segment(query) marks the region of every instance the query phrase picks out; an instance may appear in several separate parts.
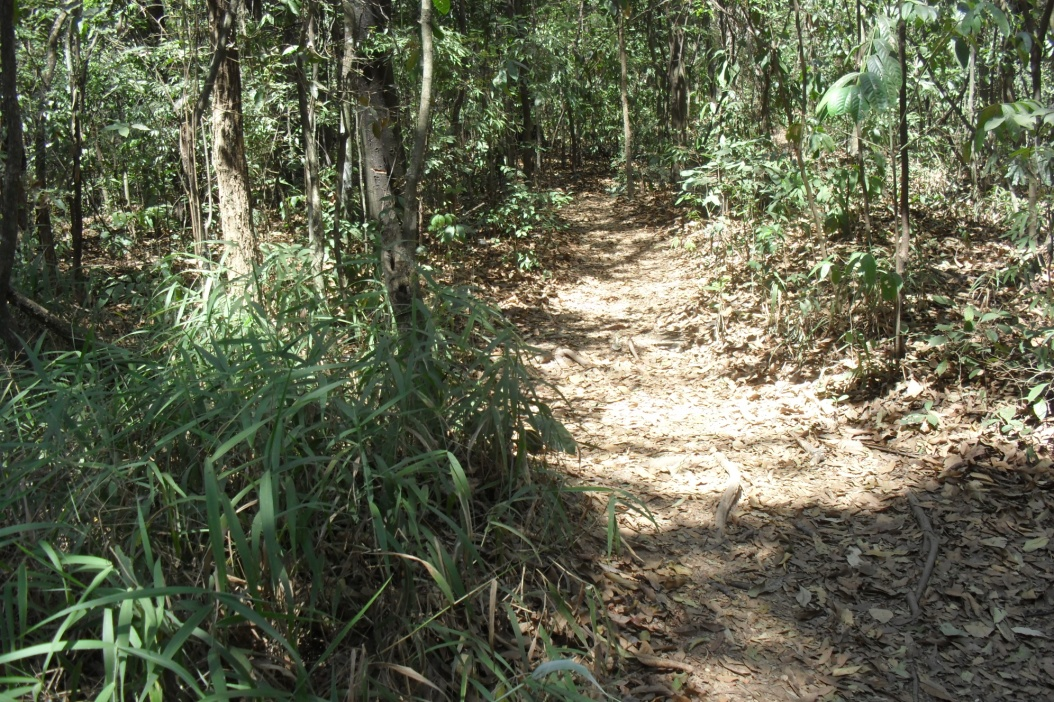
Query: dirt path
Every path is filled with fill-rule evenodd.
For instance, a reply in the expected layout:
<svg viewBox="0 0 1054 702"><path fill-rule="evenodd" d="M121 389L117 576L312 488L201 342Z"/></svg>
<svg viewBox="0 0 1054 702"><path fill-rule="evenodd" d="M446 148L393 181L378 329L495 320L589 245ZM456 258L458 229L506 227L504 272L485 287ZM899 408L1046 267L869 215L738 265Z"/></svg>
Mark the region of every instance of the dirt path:
<svg viewBox="0 0 1054 702"><path fill-rule="evenodd" d="M656 226L606 195L585 191L563 212L571 225L563 252L569 264L541 299L512 313L535 345L578 351L592 368L559 354L540 367L570 401L574 412L563 416L582 445L580 461L570 461L566 470L581 483L623 488L646 504L655 522L621 504L618 522L626 546L618 557L596 557L597 580L623 646L633 657L613 673L624 699L802 700L1054 699L1054 655L1046 637L1054 635L1054 573L1046 546L1054 509L1049 480L1012 472L974 468L937 474L968 447L933 446L924 437L912 452L896 447L881 418L857 429L844 419L873 417L873 406L840 406L820 395L812 382L745 385L728 371L734 353L697 324L688 333L680 322L709 278L705 262L671 249L672 227ZM742 471L742 494L723 539L715 515L729 484L729 463ZM931 544L938 545L936 567L913 612L909 594L919 590ZM764 341L764 316L756 313L758 330L742 332L742 348ZM936 540L926 538L919 519L933 523ZM909 503L909 492L920 500L916 510Z"/></svg>

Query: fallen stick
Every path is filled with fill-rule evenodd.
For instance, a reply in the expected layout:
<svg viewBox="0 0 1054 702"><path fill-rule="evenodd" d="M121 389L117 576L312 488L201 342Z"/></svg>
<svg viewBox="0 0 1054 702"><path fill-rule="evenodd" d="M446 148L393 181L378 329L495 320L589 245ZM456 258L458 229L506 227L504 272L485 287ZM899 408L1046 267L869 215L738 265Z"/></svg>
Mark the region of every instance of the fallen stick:
<svg viewBox="0 0 1054 702"><path fill-rule="evenodd" d="M81 347L91 335L89 331L71 323L55 315L43 306L11 287L7 287L8 298L15 303L15 305L29 316L35 319L70 343L73 347Z"/></svg>
<svg viewBox="0 0 1054 702"><path fill-rule="evenodd" d="M920 602L925 591L934 568L938 553L939 544L938 539L926 514L913 492L908 492L908 499L912 513L918 523L923 534L923 547L928 549L927 557L921 575L914 592L908 592L906 597L912 612L912 619L917 618L920 613Z"/></svg>
<svg viewBox="0 0 1054 702"><path fill-rule="evenodd" d="M695 672L695 667L688 663L641 653L633 653L632 655L641 663L646 666L656 668L678 670L684 672L691 673Z"/></svg>

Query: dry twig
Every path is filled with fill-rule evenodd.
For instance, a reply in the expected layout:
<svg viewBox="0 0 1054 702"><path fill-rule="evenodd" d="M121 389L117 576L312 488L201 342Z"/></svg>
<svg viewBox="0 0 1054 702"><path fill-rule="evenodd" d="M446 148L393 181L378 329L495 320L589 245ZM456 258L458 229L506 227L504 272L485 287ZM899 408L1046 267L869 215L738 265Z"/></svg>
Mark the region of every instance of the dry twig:
<svg viewBox="0 0 1054 702"><path fill-rule="evenodd" d="M938 553L939 542L930 522L921 505L913 492L908 492L908 499L912 513L923 533L923 547L928 549L927 557L921 575L914 592L907 593L907 600L912 612L912 618L917 618L921 610L919 605L933 571Z"/></svg>

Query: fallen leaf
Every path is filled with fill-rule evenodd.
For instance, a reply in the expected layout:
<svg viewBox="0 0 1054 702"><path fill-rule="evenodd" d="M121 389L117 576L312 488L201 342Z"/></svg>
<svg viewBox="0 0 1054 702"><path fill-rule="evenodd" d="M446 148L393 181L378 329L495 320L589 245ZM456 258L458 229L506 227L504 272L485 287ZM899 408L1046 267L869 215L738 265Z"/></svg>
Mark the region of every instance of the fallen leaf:
<svg viewBox="0 0 1054 702"><path fill-rule="evenodd" d="M976 638L987 638L993 631L995 627L981 623L973 623L963 626L964 630L972 636Z"/></svg>
<svg viewBox="0 0 1054 702"><path fill-rule="evenodd" d="M958 629L955 626L948 622L943 622L939 627L941 632L947 636L965 636L965 632Z"/></svg>
<svg viewBox="0 0 1054 702"><path fill-rule="evenodd" d="M854 665L852 666L848 666L832 669L831 674L836 677L841 677L856 674L862 667L862 665Z"/></svg>
<svg viewBox="0 0 1054 702"><path fill-rule="evenodd" d="M954 702L958 699L953 696L939 684L920 675L920 687L930 695L939 699L950 702Z"/></svg>
<svg viewBox="0 0 1054 702"><path fill-rule="evenodd" d="M1003 537L992 537L981 540L981 544L995 548L1006 548L1007 544L1007 540Z"/></svg>
<svg viewBox="0 0 1054 702"><path fill-rule="evenodd" d="M868 611L874 619L883 624L888 623L893 618L894 614L892 611L886 609L876 608L872 608Z"/></svg>
<svg viewBox="0 0 1054 702"><path fill-rule="evenodd" d="M1021 549L1027 553L1035 551L1046 547L1049 541L1048 537L1037 537L1026 541Z"/></svg>
<svg viewBox="0 0 1054 702"><path fill-rule="evenodd" d="M1046 634L1038 630L1027 627L1013 627L1012 631L1018 634L1025 636L1047 638Z"/></svg>
<svg viewBox="0 0 1054 702"><path fill-rule="evenodd" d="M803 587L799 587L799 591L796 597L796 600L800 606L804 607L808 606L812 599L812 593L807 589Z"/></svg>

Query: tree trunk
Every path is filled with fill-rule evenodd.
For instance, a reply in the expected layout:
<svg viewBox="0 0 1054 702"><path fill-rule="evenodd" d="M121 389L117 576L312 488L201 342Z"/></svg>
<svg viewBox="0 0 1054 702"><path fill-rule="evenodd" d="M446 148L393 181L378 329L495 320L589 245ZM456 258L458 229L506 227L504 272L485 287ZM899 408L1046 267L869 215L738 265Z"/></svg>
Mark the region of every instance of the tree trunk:
<svg viewBox="0 0 1054 702"><path fill-rule="evenodd" d="M355 45L360 49L355 58L355 69L350 73L359 123L358 133L361 151L361 171L364 182L367 216L379 225L381 270L397 318L404 321L410 310L415 293L414 264L416 241L405 239L399 217L397 201L405 169L405 157L399 132L398 103L394 85L391 53L373 48L368 52L363 50L372 34L384 34L391 12L390 0L344 0L354 28Z"/></svg>
<svg viewBox="0 0 1054 702"><path fill-rule="evenodd" d="M228 251L227 260L228 276L233 279L249 276L259 261L259 246L253 226L248 171L244 144L239 53L233 30L226 41L226 51L218 66L215 81L212 115L213 123L213 157L218 189L218 204L223 238ZM219 52L224 25L232 26L234 17L231 0L207 0L213 36Z"/></svg>
<svg viewBox="0 0 1054 702"><path fill-rule="evenodd" d="M627 198L632 201L635 196L633 166L632 133L628 92L628 74L625 35L625 13L620 5L618 9L618 32L620 71L620 90L622 110L624 139L624 162Z"/></svg>
<svg viewBox="0 0 1054 702"><path fill-rule="evenodd" d="M61 34L62 27L69 14L62 10L56 18L49 34L44 68L41 75L37 92L36 106L37 110L34 143L35 176L38 188L35 205L35 227L45 263L45 269L47 277L46 284L52 286L56 284L58 279L58 264L51 218L50 197L47 191L48 187L47 159L48 117L46 105L47 97L51 87L57 60L57 49Z"/></svg>
<svg viewBox="0 0 1054 702"><path fill-rule="evenodd" d="M421 32L421 62L422 72L420 100L414 137L414 143L407 173L405 192L406 210L403 217L403 240L416 243L419 239L418 224L420 213L420 206L418 191L425 164L425 155L430 122L433 75L433 40L431 22L432 5L430 0L421 0L420 20Z"/></svg>
<svg viewBox="0 0 1054 702"><path fill-rule="evenodd" d="M195 134L196 131L190 109L186 108L183 120L180 125L180 139L179 143L181 163L183 172L182 179L185 194L188 200L188 205L193 241L193 249L195 256L206 257L208 253L205 247L205 236L202 218L200 193L198 187Z"/></svg>
<svg viewBox="0 0 1054 702"><path fill-rule="evenodd" d="M83 280L83 192L82 159L83 141L81 117L83 109L83 91L86 81L85 70L82 66L80 33L83 7L82 2L77 2L73 8L69 28L66 58L70 97L70 130L72 145L71 177L73 192L69 208L72 255L71 270L74 284L79 285Z"/></svg>
<svg viewBox="0 0 1054 702"><path fill-rule="evenodd" d="M192 92L192 62L188 61L184 68L183 114L180 126L180 137L179 144L182 169L184 191L188 201L195 255L208 259L209 253L205 246L205 226L202 220L202 206L198 180L196 144L196 133L210 98L221 63L226 59L227 42L233 23L233 17L228 13L220 24L214 54L203 86L194 104L189 103ZM188 31L187 45L193 41ZM192 52L196 55L196 44Z"/></svg>
<svg viewBox="0 0 1054 702"><path fill-rule="evenodd" d="M798 51L802 74L802 79L800 109L800 127L797 138L791 140L794 146L801 176L812 218L812 222L820 241L822 250L826 252L826 241L823 228L823 223L816 206L815 197L806 169L802 149L806 128L808 93L808 69L804 51L803 37L798 0L793 0L793 7L798 45Z"/></svg>
<svg viewBox="0 0 1054 702"><path fill-rule="evenodd" d="M349 3L345 1L342 5L343 12L342 41L340 52L340 64L338 76L339 120L338 154L336 173L336 185L333 238L332 244L338 285L344 287L344 274L342 261L343 247L341 228L342 221L350 216L352 209L353 191L356 183L354 165L356 152L354 132L355 118L352 105L353 96L351 91L355 58L354 25Z"/></svg>
<svg viewBox="0 0 1054 702"><path fill-rule="evenodd" d="M859 179L864 206L863 215L867 247L870 249L872 241L872 229L870 196L866 172L866 146L861 137L860 123L854 121L853 142L857 157ZM863 23L862 4L861 0L856 1L856 24L860 49L858 53L858 64L862 65L865 53L864 44L865 37Z"/></svg>
<svg viewBox="0 0 1054 702"><path fill-rule="evenodd" d="M17 93L16 41L14 27L14 0L0 0L0 87L0 96L6 140L4 144L5 160L0 227L0 337L8 346L12 353L20 353L22 346L12 327L8 307L8 291L11 281L17 245L18 229L18 213L22 205L23 193L22 175L24 159L24 149L21 116Z"/></svg>
<svg viewBox="0 0 1054 702"><path fill-rule="evenodd" d="M903 283L910 251L909 184L907 102L906 31L906 25L901 8L901 16L898 23L898 46L901 76L901 83L899 93L899 124L900 180L900 228L895 259L896 272L902 283L897 293L896 308L895 351L897 358L903 358L906 350L905 340L902 331L903 297Z"/></svg>
<svg viewBox="0 0 1054 702"><path fill-rule="evenodd" d="M678 146L685 147L688 121L688 91L685 49L686 40L685 21L685 13L682 9L672 14L669 43L668 87L670 123ZM680 171L676 163L674 171Z"/></svg>
<svg viewBox="0 0 1054 702"><path fill-rule="evenodd" d="M977 51L976 42L971 41L970 48L968 87L967 117L970 124L976 124L976 96L977 74ZM971 148L969 164L973 198L975 209L979 203L980 191L977 154L976 150ZM964 138L967 142L974 137L968 130Z"/></svg>
<svg viewBox="0 0 1054 702"><path fill-rule="evenodd" d="M1045 38L1054 8L1054 0L1047 0L1038 24L1034 23L1028 7L1024 10L1025 28L1032 36L1030 59L1032 99L1042 105L1042 61L1045 44ZM1039 197L1040 176L1038 170L1038 141L1033 134L1030 138L1034 155L1030 157L1028 231L1029 241L1037 242L1038 224L1037 206Z"/></svg>
<svg viewBox="0 0 1054 702"><path fill-rule="evenodd" d="M315 0L304 0L302 7L303 17L299 51L296 58L298 99L301 124L302 145L304 153L304 176L308 237L315 262L316 286L321 292L324 287L323 271L325 252L325 238L322 219L317 140L317 95L318 63L310 60L310 71L307 62L311 54L316 54L315 39Z"/></svg>

